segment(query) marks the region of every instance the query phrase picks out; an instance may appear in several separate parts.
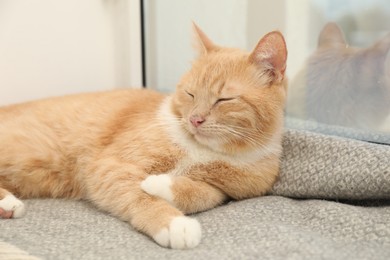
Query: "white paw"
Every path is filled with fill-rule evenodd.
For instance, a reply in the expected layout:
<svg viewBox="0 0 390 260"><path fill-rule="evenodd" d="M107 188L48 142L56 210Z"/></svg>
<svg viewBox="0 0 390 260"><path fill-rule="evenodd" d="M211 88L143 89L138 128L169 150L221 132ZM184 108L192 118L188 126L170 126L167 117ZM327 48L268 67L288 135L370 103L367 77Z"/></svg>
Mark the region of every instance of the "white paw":
<svg viewBox="0 0 390 260"><path fill-rule="evenodd" d="M0 200L0 208L1 208L6 211L13 211L12 217L15 218L19 218L25 215L25 207L22 201L21 201L11 194L8 194L10 195L6 195L3 199Z"/></svg>
<svg viewBox="0 0 390 260"><path fill-rule="evenodd" d="M173 201L174 197L171 189L172 181L172 177L167 174L162 174L160 175L152 175L148 176L145 180L141 182L141 188L147 193L151 195L157 196L171 203L173 203Z"/></svg>
<svg viewBox="0 0 390 260"><path fill-rule="evenodd" d="M200 242L201 236L201 227L198 221L194 219L184 216L176 217L171 221L169 228L162 229L157 235L156 234L153 238L156 242L162 246L166 247L170 247L174 249L180 249L193 248L197 246Z"/></svg>

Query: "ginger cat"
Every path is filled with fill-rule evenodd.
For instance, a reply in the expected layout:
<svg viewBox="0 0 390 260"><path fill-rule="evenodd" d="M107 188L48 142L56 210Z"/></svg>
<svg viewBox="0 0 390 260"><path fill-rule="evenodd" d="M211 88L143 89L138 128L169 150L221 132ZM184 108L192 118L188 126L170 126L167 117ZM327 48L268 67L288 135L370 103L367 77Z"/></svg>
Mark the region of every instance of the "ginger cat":
<svg viewBox="0 0 390 260"><path fill-rule="evenodd" d="M318 41L318 47L308 59L305 67L297 77L291 82L287 108L288 115L332 125L336 125L371 130L377 130L390 133L389 123L385 120L390 116L390 33L369 47L365 48L358 48L349 46L340 27L332 22L325 25L320 33Z"/></svg>
<svg viewBox="0 0 390 260"><path fill-rule="evenodd" d="M286 92L284 76L287 54L284 38L279 32L272 32L264 36L251 53L215 45L198 27L194 26L199 42L200 53L189 72L181 80L175 93L168 96L149 90L125 90L60 97L0 108L0 215L4 218L18 218L24 215L25 209L21 199L43 197L81 199L92 202L98 208L128 222L136 229L151 237L161 246L181 249L196 247L201 241L201 228L198 221L185 215L213 208L230 199L243 199L263 195L270 190L278 175L282 133L283 114Z"/></svg>

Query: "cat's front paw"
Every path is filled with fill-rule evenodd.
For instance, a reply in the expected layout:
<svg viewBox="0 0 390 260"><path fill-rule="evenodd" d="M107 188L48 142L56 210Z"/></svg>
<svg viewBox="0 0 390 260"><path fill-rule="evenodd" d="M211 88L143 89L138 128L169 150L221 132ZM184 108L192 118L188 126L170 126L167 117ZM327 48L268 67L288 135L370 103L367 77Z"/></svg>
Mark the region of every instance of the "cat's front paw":
<svg viewBox="0 0 390 260"><path fill-rule="evenodd" d="M180 216L174 218L171 222L168 228L164 228L157 234L152 238L160 245L166 247L170 247L174 249L184 249L193 248L197 246L200 242L201 238L201 227L198 221L194 219L184 216Z"/></svg>
<svg viewBox="0 0 390 260"><path fill-rule="evenodd" d="M21 201L11 194L9 194L4 197L4 198L0 200L0 210L1 208L0 214L0 218L19 218L25 215L25 207L22 201Z"/></svg>
<svg viewBox="0 0 390 260"><path fill-rule="evenodd" d="M171 203L173 203L173 194L171 188L172 182L172 178L170 175L166 174L161 174L159 175L152 175L148 176L145 180L141 182L141 188L147 193L151 195L157 196Z"/></svg>

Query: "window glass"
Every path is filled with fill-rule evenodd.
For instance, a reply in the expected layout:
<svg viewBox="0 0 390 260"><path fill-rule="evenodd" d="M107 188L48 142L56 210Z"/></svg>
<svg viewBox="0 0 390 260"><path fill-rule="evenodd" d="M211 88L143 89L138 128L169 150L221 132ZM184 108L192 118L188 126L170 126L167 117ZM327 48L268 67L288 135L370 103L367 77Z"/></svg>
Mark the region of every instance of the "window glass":
<svg viewBox="0 0 390 260"><path fill-rule="evenodd" d="M181 75L189 68L194 55L191 42L191 22L195 21L217 44L251 50L262 36L268 32L278 28L285 36L289 52L287 72L289 80L289 90L286 111L286 125L290 127L353 138L366 141L390 144L390 2L386 0L279 0L272 1L262 0L166 0L162 1L144 0L145 37L146 49L146 83L148 87L168 92L173 91Z"/></svg>

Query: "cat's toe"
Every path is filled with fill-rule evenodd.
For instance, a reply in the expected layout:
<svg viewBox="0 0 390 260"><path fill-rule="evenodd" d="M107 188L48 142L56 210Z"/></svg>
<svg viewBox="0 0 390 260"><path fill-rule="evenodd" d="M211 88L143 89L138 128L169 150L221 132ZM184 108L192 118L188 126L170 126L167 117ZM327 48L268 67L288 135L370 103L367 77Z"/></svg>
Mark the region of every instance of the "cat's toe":
<svg viewBox="0 0 390 260"><path fill-rule="evenodd" d="M10 194L1 199L0 202L0 208L3 209L4 212L12 212L11 218L19 218L25 215L25 207L22 201L21 201L11 194Z"/></svg>
<svg viewBox="0 0 390 260"><path fill-rule="evenodd" d="M170 246L175 249L192 248L196 246L200 243L201 235L201 227L198 221L194 219L187 217L177 217L173 219L170 225L170 236L171 234Z"/></svg>
<svg viewBox="0 0 390 260"><path fill-rule="evenodd" d="M146 178L142 183L141 181L141 188L147 193L162 198L171 203L173 202L173 194L171 189L172 181L172 177L167 174L161 174L159 175L151 175Z"/></svg>
<svg viewBox="0 0 390 260"><path fill-rule="evenodd" d="M20 201L20 204L19 204L14 208L13 213L13 218L20 218L24 216L26 212L24 204Z"/></svg>
<svg viewBox="0 0 390 260"><path fill-rule="evenodd" d="M8 219L12 218L12 216L13 212L11 211L6 211L1 208L0 209L0 219Z"/></svg>
<svg viewBox="0 0 390 260"><path fill-rule="evenodd" d="M160 231L157 235L153 236L153 239L160 245L164 247L169 247L170 245L170 240L169 229L167 228L165 228L161 230Z"/></svg>
<svg viewBox="0 0 390 260"><path fill-rule="evenodd" d="M194 219L183 216L175 217L171 222L168 229L166 228L160 231L154 238L156 242L165 247L170 247L174 249L184 249L193 248L197 246L200 242L201 238L201 227L198 221Z"/></svg>

